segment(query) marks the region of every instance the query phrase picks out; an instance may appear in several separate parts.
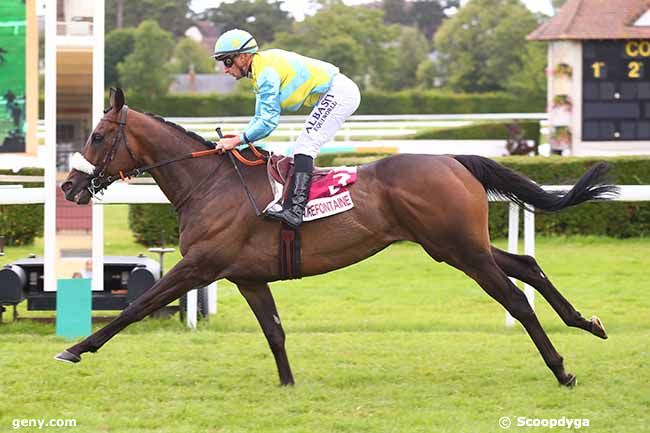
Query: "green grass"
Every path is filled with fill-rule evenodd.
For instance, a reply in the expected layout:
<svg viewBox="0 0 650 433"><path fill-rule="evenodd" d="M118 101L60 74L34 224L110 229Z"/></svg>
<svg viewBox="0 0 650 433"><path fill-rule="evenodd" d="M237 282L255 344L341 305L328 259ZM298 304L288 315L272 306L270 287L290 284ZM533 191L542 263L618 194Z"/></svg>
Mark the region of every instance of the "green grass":
<svg viewBox="0 0 650 433"><path fill-rule="evenodd" d="M87 354L79 365L56 364L51 357L71 343L54 336L52 325L21 321L0 326L0 368L3 373L0 404L0 432L10 431L13 418L76 418L78 432L497 432L501 416L540 418L589 418L589 432L620 432L645 431L650 403L649 384L650 300L645 283L650 239L537 238L537 254L540 264L562 293L587 317L597 313L603 320L611 337L605 342L579 330L567 328L541 297L536 297L537 314L559 352L564 356L567 369L578 375L578 386L572 390L559 387L521 326L505 330L503 310L472 281L456 270L430 260L417 245L402 242L357 265L322 276L272 285L287 336L287 349L298 385L290 388L279 388L273 358L245 301L230 283L219 282L219 313L192 333L175 320L146 320L123 331L96 354ZM132 243L124 225L125 207L111 206L106 211L106 254L134 254L144 249ZM548 431L547 428L513 428L509 431ZM9 248L10 257L20 249Z"/></svg>

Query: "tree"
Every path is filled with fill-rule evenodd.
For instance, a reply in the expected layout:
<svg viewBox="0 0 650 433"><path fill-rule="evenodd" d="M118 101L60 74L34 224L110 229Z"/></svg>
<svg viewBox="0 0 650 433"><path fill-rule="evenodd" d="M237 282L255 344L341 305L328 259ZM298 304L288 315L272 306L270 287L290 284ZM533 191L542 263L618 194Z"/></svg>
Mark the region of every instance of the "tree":
<svg viewBox="0 0 650 433"><path fill-rule="evenodd" d="M160 27L173 33L175 37L179 37L183 36L185 31L191 26L191 21L189 18L191 14L190 6L191 0L141 0L135 1L113 0L106 0L106 33L118 28L129 27L137 27L143 20L150 19L158 22Z"/></svg>
<svg viewBox="0 0 650 433"><path fill-rule="evenodd" d="M424 34L428 41L432 40L433 36L446 17L445 10L454 7L459 7L459 0L417 0L412 3L411 9L414 23L420 31Z"/></svg>
<svg viewBox="0 0 650 433"><path fill-rule="evenodd" d="M394 24L409 25L413 24L414 18L411 12L410 7L405 0L382 0L382 8L384 12L384 22L388 24Z"/></svg>
<svg viewBox="0 0 650 433"><path fill-rule="evenodd" d="M427 40L431 40L437 29L446 17L445 11L453 7L457 8L460 4L460 0L415 0L411 1L401 0L382 0L382 8L384 12L384 22L390 24L399 24L407 26L415 26L426 36Z"/></svg>
<svg viewBox="0 0 650 433"><path fill-rule="evenodd" d="M500 91L505 89L509 72L521 68L522 57L528 43L525 37L539 25L535 17L519 0L472 0L460 9L458 13L443 23L435 36L435 46L438 54L437 67L442 74L446 84L454 90L472 92Z"/></svg>
<svg viewBox="0 0 650 433"><path fill-rule="evenodd" d="M337 3L325 5L315 15L308 17L302 22L295 22L290 32L279 32L271 45L277 48L292 50L305 55L333 63L345 74L349 76L361 86L376 86L390 70L390 57L391 51L388 45L399 33L397 26L386 26L383 22L383 12L363 7L352 7Z"/></svg>
<svg viewBox="0 0 650 433"><path fill-rule="evenodd" d="M253 34L260 45L270 42L274 39L276 32L281 31L286 31L290 28L293 21L290 17L288 12L281 9L282 2L275 0L267 2L266 0L239 0L232 3L223 2L216 8L209 9L198 16L201 19L206 19L213 22L224 31L236 28L240 28Z"/></svg>
<svg viewBox="0 0 650 433"><path fill-rule="evenodd" d="M551 0L552 5L554 9L555 13L565 4L567 0Z"/></svg>
<svg viewBox="0 0 650 433"><path fill-rule="evenodd" d="M429 54L429 43L423 34L414 27L401 26L400 29L400 34L396 41L397 44L391 47L390 61L389 65L390 69L383 77L383 81L377 86L387 90L400 90L417 86L417 69L420 63L424 62L427 58Z"/></svg>
<svg viewBox="0 0 650 433"><path fill-rule="evenodd" d="M189 38L182 38L175 47L173 57L172 70L177 73L187 73L192 64L196 73L210 73L215 71L215 63L210 54L202 45Z"/></svg>
<svg viewBox="0 0 650 433"><path fill-rule="evenodd" d="M545 72L547 67L547 48L546 44L539 42L528 42L525 49L521 54L521 58L518 64L522 66L513 65L505 84L508 91L523 98L545 100L546 96L547 77Z"/></svg>
<svg viewBox="0 0 650 433"><path fill-rule="evenodd" d="M135 41L136 28L126 28L124 29L116 29L106 35L105 44L105 82L108 87L121 87L117 69L117 65L123 61L133 50Z"/></svg>
<svg viewBox="0 0 650 433"><path fill-rule="evenodd" d="M155 98L166 94L173 78L168 62L171 57L174 45L171 33L164 30L153 20L146 20L139 25L135 33L134 49L117 68L120 81L126 89L133 91L144 97Z"/></svg>
<svg viewBox="0 0 650 433"><path fill-rule="evenodd" d="M418 65L416 72L416 83L418 87L425 89L430 89L438 86L437 80L438 74L436 67L436 63L432 59L427 59Z"/></svg>

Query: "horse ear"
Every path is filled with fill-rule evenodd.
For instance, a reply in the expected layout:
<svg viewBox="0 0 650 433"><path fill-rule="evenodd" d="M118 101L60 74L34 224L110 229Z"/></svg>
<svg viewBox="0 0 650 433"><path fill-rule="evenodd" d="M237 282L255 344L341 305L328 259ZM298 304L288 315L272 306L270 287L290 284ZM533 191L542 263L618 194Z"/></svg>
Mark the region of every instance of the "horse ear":
<svg viewBox="0 0 650 433"><path fill-rule="evenodd" d="M109 87L109 106L113 106L114 102L116 89L111 87L110 89Z"/></svg>
<svg viewBox="0 0 650 433"><path fill-rule="evenodd" d="M115 91L114 98L113 102L111 104L114 110L119 112L122 108L124 105L125 99L124 94L121 88L117 88Z"/></svg>

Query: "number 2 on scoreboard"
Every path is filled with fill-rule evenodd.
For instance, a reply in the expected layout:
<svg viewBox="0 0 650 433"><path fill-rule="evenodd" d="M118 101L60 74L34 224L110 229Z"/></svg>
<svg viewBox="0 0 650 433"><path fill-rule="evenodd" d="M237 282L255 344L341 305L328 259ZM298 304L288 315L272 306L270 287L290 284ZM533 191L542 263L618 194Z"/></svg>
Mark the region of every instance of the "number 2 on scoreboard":
<svg viewBox="0 0 650 433"><path fill-rule="evenodd" d="M628 77L634 79L644 78L643 77L643 63L638 61L632 61L628 63Z"/></svg>

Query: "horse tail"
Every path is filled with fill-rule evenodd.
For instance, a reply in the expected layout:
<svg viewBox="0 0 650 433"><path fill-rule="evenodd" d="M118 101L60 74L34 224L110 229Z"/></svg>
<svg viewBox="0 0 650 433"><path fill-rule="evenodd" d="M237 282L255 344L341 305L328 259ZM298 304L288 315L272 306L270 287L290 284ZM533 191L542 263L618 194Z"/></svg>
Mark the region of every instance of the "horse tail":
<svg viewBox="0 0 650 433"><path fill-rule="evenodd" d="M537 209L553 212L591 200L606 200L614 198L618 193L619 188L609 183L609 176L610 164L603 162L599 163L590 168L577 182L569 192L548 192L526 177L492 160L480 156L468 155L457 155L453 157L473 174L476 179L482 184L489 195L510 200L523 207L527 204L533 205Z"/></svg>

